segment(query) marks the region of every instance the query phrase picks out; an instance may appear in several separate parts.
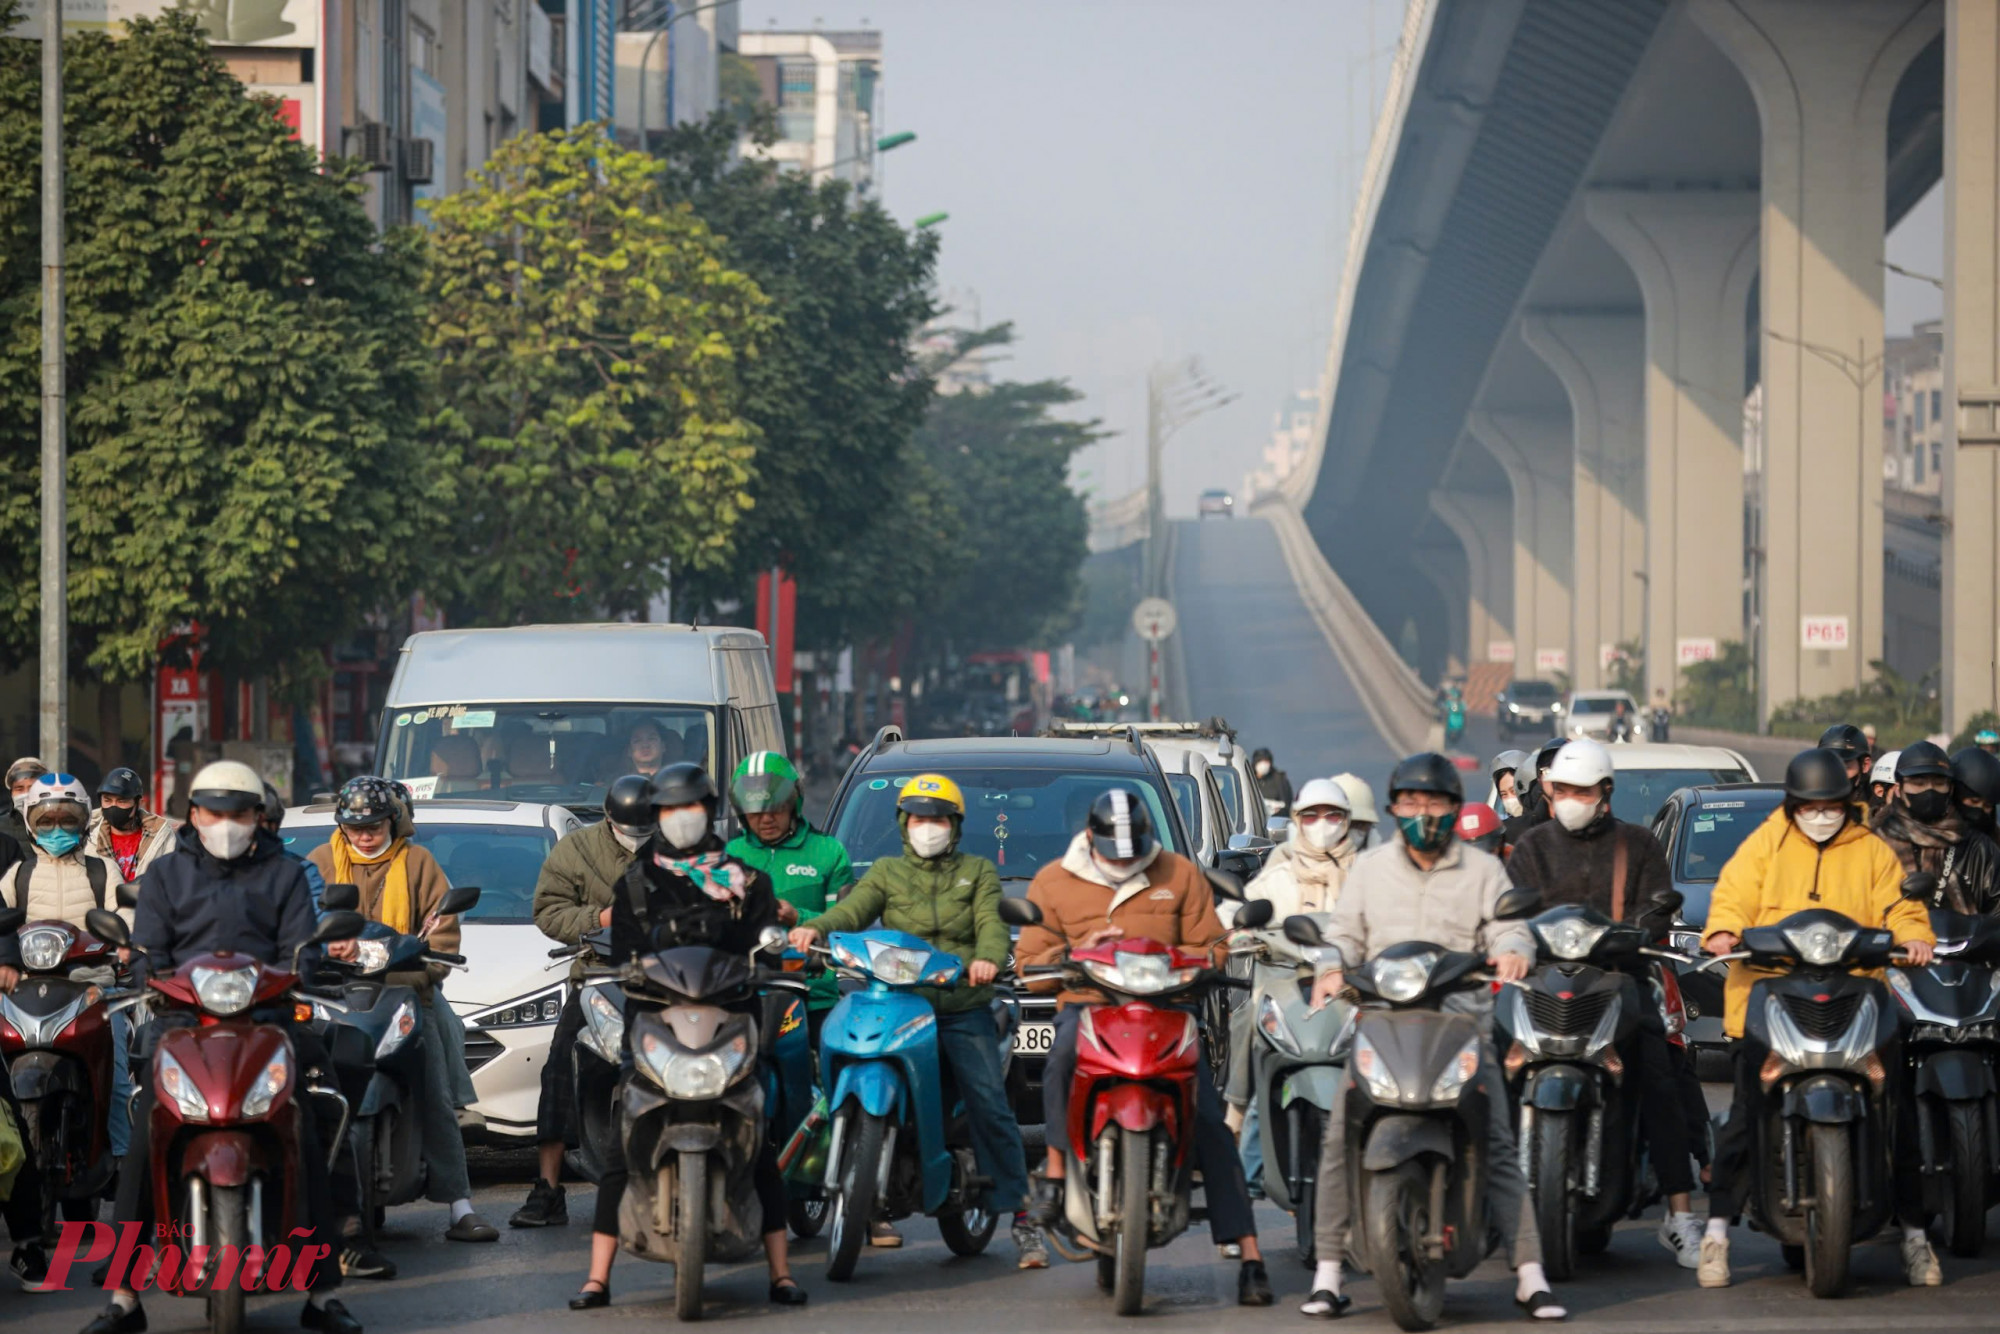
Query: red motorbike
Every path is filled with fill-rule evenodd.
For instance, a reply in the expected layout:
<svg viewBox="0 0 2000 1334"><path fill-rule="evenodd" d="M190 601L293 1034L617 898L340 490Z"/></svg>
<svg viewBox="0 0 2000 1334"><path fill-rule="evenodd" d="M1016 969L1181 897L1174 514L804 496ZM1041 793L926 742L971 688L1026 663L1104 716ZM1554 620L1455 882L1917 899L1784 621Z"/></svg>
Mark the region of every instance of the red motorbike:
<svg viewBox="0 0 2000 1334"><path fill-rule="evenodd" d="M206 1297L213 1334L239 1334L247 1291L282 1288L291 1276L280 1272L274 1253L304 1221L300 1116L314 1114L301 1098L320 1097L339 1108L339 1132L323 1141L334 1154L344 1137L350 1108L336 1091L304 1086L286 1027L252 1017L258 1007L301 1003L296 956L289 971L234 952L222 951L186 960L170 974L151 976L147 995L155 1009L193 1015L195 1022L164 1029L151 1059L150 1174L156 1231L191 1256L195 1247L209 1247L207 1264L182 1270L165 1290L177 1295ZM365 924L358 912L328 912L310 943L354 938ZM128 946L131 938L122 917L96 908L85 919L93 935L114 946Z"/></svg>
<svg viewBox="0 0 2000 1334"><path fill-rule="evenodd" d="M1061 966L1021 969L1022 979L1052 978L1105 992L1113 1003L1084 1008L1078 1026L1077 1055L1065 1126L1054 1128L1066 1161L1064 1221L1051 1231L1051 1239L1070 1259L1096 1258L1099 1287L1111 1291L1118 1315L1136 1315L1142 1310L1147 1250L1167 1246L1198 1216L1192 1207L1196 1078L1204 1037L1194 1013L1178 1007L1214 987L1248 987L1248 983L1211 967L1208 954L1171 948L1146 939L1122 939L1102 946L1073 951ZM1268 923L1273 906L1267 901L1252 901L1239 910L1234 927L1253 930ZM1025 900L1003 900L1002 917L1019 926L1040 920L1039 908ZM1209 1043L1226 1042L1226 1033L1210 1033Z"/></svg>

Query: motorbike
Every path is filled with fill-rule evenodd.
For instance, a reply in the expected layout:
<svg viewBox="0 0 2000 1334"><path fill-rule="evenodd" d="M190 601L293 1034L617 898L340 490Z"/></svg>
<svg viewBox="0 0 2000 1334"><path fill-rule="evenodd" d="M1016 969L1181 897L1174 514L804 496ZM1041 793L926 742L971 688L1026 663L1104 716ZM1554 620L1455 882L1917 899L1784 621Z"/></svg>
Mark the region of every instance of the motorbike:
<svg viewBox="0 0 2000 1334"><path fill-rule="evenodd" d="M586 967L576 993L584 1022L572 1046L570 1080L573 1093L578 1146L564 1155L570 1169L595 1185L600 1180L616 1157L614 1150L620 1138L615 1094L620 1074L627 1002L616 971L610 965L609 927L587 933L578 945L557 947L548 951L552 968L582 955Z"/></svg>
<svg viewBox="0 0 2000 1334"><path fill-rule="evenodd" d="M824 948L839 973L866 985L844 996L827 1017L822 1032L822 1066L832 1124L825 1179L831 1214L827 1275L836 1282L851 1279L873 1220L921 1213L936 1219L942 1237L954 1254L970 1256L985 1251L998 1218L978 1202L993 1183L977 1171L966 1113L943 1067L931 1004L912 990L919 986L947 988L957 984L965 966L957 956L937 951L917 937L895 930L832 934ZM1003 1074L1011 1052L1011 1026L1003 1036Z"/></svg>
<svg viewBox="0 0 2000 1334"><path fill-rule="evenodd" d="M108 1129L115 1054L110 1021L110 999L102 986L71 976L78 971L115 967L117 957L105 943L59 919L23 923L23 910L0 911L0 932L17 933L23 976L13 992L0 996L0 1053L21 1114L20 1138L41 1173L43 1236L53 1237L58 1213L67 1221L92 1221L96 1216L96 1199L114 1176Z"/></svg>
<svg viewBox="0 0 2000 1334"><path fill-rule="evenodd" d="M225 950L185 960L171 974L150 976L143 1000L188 1015L195 1023L164 1030L152 1055L147 1081L157 1093L150 1120L151 1160L148 1164L157 1229L211 1250L207 1264L184 1269L170 1291L205 1298L212 1334L241 1334L247 1291L279 1277L260 1269L265 1259L304 1219L300 1117L315 1114L306 1098L331 1103L339 1128L328 1140L330 1163L345 1135L350 1105L340 1092L303 1085L286 1029L256 1017L260 1008L309 1004L311 997L299 990L298 953L286 969ZM328 911L301 949L358 936L366 921L355 911ZM90 933L113 947L130 948L130 932L123 918L103 908L85 914ZM241 1257L235 1282L224 1269L225 1257Z"/></svg>
<svg viewBox="0 0 2000 1334"><path fill-rule="evenodd" d="M1740 933L1740 950L1711 960L1711 966L1738 960L1778 975L1758 977L1747 1001L1745 1036L1770 1051L1759 1074L1771 1109L1755 1128L1747 1204L1756 1227L1779 1240L1788 1266L1803 1269L1808 1287L1818 1297L1838 1296L1847 1286L1851 1247L1877 1233L1893 1211L1892 1097L1880 1052L1895 1038L1899 1020L1884 983L1847 970L1882 968L1900 959L1889 931L1864 927L1829 909L1809 909Z"/></svg>
<svg viewBox="0 0 2000 1334"><path fill-rule="evenodd" d="M615 1099L629 1180L620 1207L620 1245L642 1258L673 1263L675 1315L682 1320L700 1319L706 1264L740 1262L759 1251L764 1222L754 1187L753 1167L766 1133L764 1087L756 1075L761 1042L758 1017L724 1008L743 1002L763 987L794 991L803 1001L807 985L798 975L758 970L750 957L699 945L677 945L655 933L655 952L632 960L621 972L633 1069L619 1080ZM763 932L757 952L783 952L784 932L774 926Z"/></svg>
<svg viewBox="0 0 2000 1334"><path fill-rule="evenodd" d="M1099 1287L1110 1291L1118 1315L1138 1315L1143 1305L1147 1251L1169 1245L1198 1216L1192 1206L1193 1134L1200 1024L1178 1001L1192 1001L1213 987L1247 987L1248 983L1210 966L1209 956L1136 937L1070 953L1060 966L1018 970L1023 980L1060 979L1108 993L1111 1002L1085 1008L1078 1030L1077 1065L1071 1086L1067 1125L1047 1128L1065 1153L1064 1218L1050 1238L1067 1256L1096 1258ZM1251 931L1269 924L1274 909L1267 899L1245 902L1236 913L1234 927ZM1040 909L1027 899L1005 899L999 912L1013 926L1040 921Z"/></svg>
<svg viewBox="0 0 2000 1334"><path fill-rule="evenodd" d="M2000 921L1933 908L1930 917L1938 943L1932 964L1890 969L1887 984L1906 1020L1905 1055L1914 1085L1925 1210L1942 1221L1941 1238L1955 1256L1977 1256L1985 1246L1987 1209L1999 1200L2000 1098L1996 1098L1996 1064L2000 1064Z"/></svg>
<svg viewBox="0 0 2000 1334"><path fill-rule="evenodd" d="M1447 746L1456 745L1463 736L1466 719L1466 709L1462 699L1454 697L1447 701L1443 711L1444 730L1444 739Z"/></svg>

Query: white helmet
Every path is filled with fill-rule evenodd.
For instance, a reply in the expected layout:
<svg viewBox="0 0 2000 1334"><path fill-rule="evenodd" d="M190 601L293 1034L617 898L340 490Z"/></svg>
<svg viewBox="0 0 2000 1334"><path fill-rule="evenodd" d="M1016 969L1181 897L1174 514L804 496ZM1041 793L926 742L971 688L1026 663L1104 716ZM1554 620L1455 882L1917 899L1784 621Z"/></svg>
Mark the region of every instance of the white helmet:
<svg viewBox="0 0 2000 1334"><path fill-rule="evenodd" d="M1372 825L1380 822L1372 791L1364 781L1352 773L1343 773L1334 777L1331 781L1345 792L1347 799L1346 806L1353 821ZM1295 799L1295 808L1299 804Z"/></svg>
<svg viewBox="0 0 2000 1334"><path fill-rule="evenodd" d="M266 801L264 780L249 766L239 761L219 760L207 765L195 775L190 787L189 799L192 805L215 811L239 812L259 808Z"/></svg>
<svg viewBox="0 0 2000 1334"><path fill-rule="evenodd" d="M1901 751L1895 750L1882 755L1874 762L1869 779L1871 784L1895 785L1896 781L1896 767Z"/></svg>
<svg viewBox="0 0 2000 1334"><path fill-rule="evenodd" d="M78 778L66 773L45 773L35 779L26 795L23 806L24 817L31 822L35 811L42 808L73 805L82 816L88 817L90 803L87 790Z"/></svg>
<svg viewBox="0 0 2000 1334"><path fill-rule="evenodd" d="M1292 803L1294 811L1329 805L1346 813L1350 807L1350 799L1345 789L1336 780L1320 778L1310 780L1299 790Z"/></svg>
<svg viewBox="0 0 2000 1334"><path fill-rule="evenodd" d="M1594 740L1579 738L1568 742L1558 751L1546 774L1550 783L1562 783L1580 787L1593 787L1613 778L1612 756L1604 745Z"/></svg>

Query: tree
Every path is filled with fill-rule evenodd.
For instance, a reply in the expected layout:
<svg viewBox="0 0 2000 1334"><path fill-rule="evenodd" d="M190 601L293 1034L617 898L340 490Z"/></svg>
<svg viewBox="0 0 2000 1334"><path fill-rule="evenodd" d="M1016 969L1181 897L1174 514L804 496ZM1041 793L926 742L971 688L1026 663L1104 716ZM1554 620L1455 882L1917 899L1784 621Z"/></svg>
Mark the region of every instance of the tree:
<svg viewBox="0 0 2000 1334"><path fill-rule="evenodd" d="M415 306L416 267L403 240L378 236L359 204L358 167L322 162L281 124L273 101L248 98L186 14L134 21L121 41L94 34L65 39L69 602L74 662L110 681L139 680L155 666L162 640L186 621L203 625L206 663L237 675L315 671L318 647L350 634L365 614L411 591L426 536L450 493L418 448L408 407L420 398L425 370ZM0 582L0 655L15 663L33 655L38 611L40 274L39 44L0 40L0 484L0 557L17 576ZM0 0L0 32L13 25L12 4Z"/></svg>
<svg viewBox="0 0 2000 1334"><path fill-rule="evenodd" d="M757 284L727 262L720 239L684 205L660 208L651 156L618 146L599 125L507 140L465 189L434 204L425 285L428 339L439 360L439 403L431 433L457 473L460 497L450 522L453 557L439 594L454 621L506 622L641 613L668 576L728 566L748 511L760 432L746 413L745 376L772 324Z"/></svg>

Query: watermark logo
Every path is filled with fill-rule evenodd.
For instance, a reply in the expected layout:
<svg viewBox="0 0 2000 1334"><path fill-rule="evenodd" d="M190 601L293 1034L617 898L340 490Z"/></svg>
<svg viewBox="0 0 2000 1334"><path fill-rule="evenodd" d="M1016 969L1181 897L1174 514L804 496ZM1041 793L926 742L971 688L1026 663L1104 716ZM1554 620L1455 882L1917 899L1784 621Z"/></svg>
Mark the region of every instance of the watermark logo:
<svg viewBox="0 0 2000 1334"><path fill-rule="evenodd" d="M276 1247L194 1245L187 1225L176 1221L155 1226L151 1245L145 1239L145 1225L137 1223L64 1222L52 1257L44 1290L68 1291L71 1268L110 1259L104 1290L157 1291L186 1295L222 1291L234 1286L250 1292L309 1291L332 1248L326 1245L292 1245L281 1241ZM298 1227L289 1234L289 1240L310 1239L312 1230Z"/></svg>

